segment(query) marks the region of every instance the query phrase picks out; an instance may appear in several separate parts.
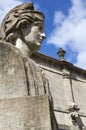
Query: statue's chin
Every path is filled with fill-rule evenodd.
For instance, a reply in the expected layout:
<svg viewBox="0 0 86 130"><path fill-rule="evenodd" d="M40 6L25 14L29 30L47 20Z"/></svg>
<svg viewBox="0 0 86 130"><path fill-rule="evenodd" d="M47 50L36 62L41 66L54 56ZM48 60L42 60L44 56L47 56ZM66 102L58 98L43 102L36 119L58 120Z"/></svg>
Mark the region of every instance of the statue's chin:
<svg viewBox="0 0 86 130"><path fill-rule="evenodd" d="M34 46L32 50L32 53L37 52L40 48L42 46Z"/></svg>
<svg viewBox="0 0 86 130"><path fill-rule="evenodd" d="M40 44L32 46L29 48L32 53L34 53L38 51L40 49L41 45Z"/></svg>
<svg viewBox="0 0 86 130"><path fill-rule="evenodd" d="M28 46L28 47L32 53L36 52L40 49L41 45L41 43L33 44L33 42L31 46Z"/></svg>

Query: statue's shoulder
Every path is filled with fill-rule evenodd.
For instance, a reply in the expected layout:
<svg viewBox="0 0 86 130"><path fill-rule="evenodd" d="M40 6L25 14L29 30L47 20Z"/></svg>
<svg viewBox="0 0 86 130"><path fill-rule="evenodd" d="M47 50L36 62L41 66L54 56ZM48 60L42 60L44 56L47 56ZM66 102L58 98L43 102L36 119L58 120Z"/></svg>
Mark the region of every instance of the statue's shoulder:
<svg viewBox="0 0 86 130"><path fill-rule="evenodd" d="M16 48L12 45L11 44L6 42L0 41L0 99L3 98L12 98L14 97L26 95L26 90L27 86L26 88L27 85L25 71L24 65L22 57L19 52L17 48ZM21 90L20 88L21 85Z"/></svg>
<svg viewBox="0 0 86 130"><path fill-rule="evenodd" d="M10 43L3 41L0 40L0 55L2 52L4 56L5 53L9 54L14 53L17 55L20 55L21 57L21 54L19 50L14 46Z"/></svg>
<svg viewBox="0 0 86 130"><path fill-rule="evenodd" d="M10 43L2 41L0 41L0 69L5 67L1 65L4 64L6 64L4 65L8 67L6 68L10 68L10 66L14 66L13 67L15 66L16 69L19 65L21 69L25 67L23 67L24 65L21 53L20 52L17 48Z"/></svg>

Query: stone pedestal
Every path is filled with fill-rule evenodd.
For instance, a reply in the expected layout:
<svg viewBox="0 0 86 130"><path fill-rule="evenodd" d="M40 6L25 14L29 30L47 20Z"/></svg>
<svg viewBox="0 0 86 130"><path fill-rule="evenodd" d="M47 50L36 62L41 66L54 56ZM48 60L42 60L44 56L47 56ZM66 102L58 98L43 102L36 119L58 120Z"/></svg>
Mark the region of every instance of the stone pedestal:
<svg viewBox="0 0 86 130"><path fill-rule="evenodd" d="M17 98L0 100L0 130L51 130L50 114L49 107L49 103L48 96L38 96L30 97L26 96L28 97L23 97Z"/></svg>

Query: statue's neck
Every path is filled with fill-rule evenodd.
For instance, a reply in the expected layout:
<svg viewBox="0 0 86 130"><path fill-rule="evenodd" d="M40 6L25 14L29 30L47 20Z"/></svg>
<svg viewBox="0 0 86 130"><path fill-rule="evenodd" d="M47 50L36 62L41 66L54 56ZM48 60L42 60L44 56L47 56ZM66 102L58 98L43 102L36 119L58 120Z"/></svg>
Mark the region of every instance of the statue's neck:
<svg viewBox="0 0 86 130"><path fill-rule="evenodd" d="M16 46L20 51L21 52L23 57L28 57L29 56L30 58L31 53L27 45L19 38L16 40L15 48Z"/></svg>

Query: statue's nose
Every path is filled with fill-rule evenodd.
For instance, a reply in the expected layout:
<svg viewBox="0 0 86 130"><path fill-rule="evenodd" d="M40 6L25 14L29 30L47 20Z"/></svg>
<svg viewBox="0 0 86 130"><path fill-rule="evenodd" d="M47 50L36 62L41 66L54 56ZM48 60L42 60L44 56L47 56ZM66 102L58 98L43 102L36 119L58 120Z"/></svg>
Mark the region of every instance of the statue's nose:
<svg viewBox="0 0 86 130"><path fill-rule="evenodd" d="M42 39L45 39L46 37L45 33L42 33L41 35Z"/></svg>

